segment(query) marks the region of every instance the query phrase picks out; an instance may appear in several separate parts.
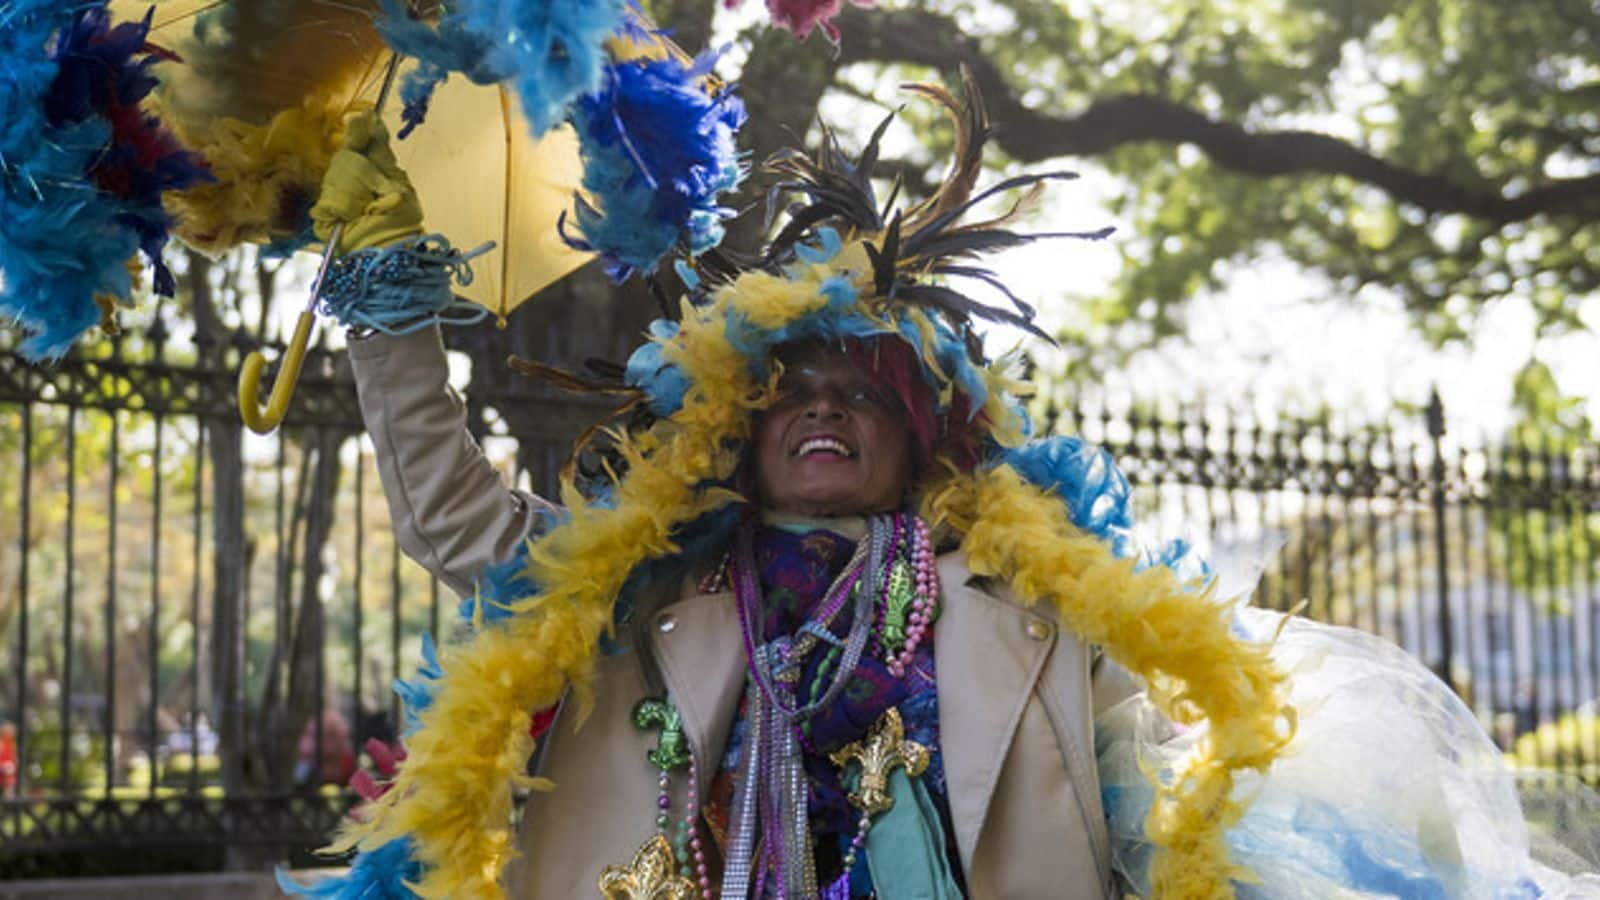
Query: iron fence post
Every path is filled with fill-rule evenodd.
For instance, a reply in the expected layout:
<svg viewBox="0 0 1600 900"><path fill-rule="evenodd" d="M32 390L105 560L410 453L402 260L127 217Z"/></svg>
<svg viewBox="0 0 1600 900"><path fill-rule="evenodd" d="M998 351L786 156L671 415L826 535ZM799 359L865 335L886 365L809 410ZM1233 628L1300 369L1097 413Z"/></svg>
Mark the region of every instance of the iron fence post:
<svg viewBox="0 0 1600 900"><path fill-rule="evenodd" d="M1430 484L1436 567L1435 575L1438 588L1438 623L1440 642L1440 656L1435 670L1437 675L1454 689L1459 690L1453 671L1453 622L1450 594L1446 516L1447 471L1445 466L1442 439L1446 431L1443 404L1436 387L1431 388L1426 413L1426 422L1430 439L1432 458Z"/></svg>

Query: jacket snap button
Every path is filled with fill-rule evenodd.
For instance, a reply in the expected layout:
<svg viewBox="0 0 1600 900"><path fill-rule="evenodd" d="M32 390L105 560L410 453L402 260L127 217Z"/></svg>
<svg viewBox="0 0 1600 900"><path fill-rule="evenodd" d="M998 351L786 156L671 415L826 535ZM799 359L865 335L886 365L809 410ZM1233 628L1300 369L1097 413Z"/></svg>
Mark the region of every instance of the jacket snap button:
<svg viewBox="0 0 1600 900"><path fill-rule="evenodd" d="M666 634L673 632L676 628L678 624L676 618L672 615L669 614L661 616L658 620L658 629L661 633Z"/></svg>
<svg viewBox="0 0 1600 900"><path fill-rule="evenodd" d="M1045 622L1033 621L1027 627L1027 633L1029 637L1037 641L1042 641L1050 637L1051 629Z"/></svg>

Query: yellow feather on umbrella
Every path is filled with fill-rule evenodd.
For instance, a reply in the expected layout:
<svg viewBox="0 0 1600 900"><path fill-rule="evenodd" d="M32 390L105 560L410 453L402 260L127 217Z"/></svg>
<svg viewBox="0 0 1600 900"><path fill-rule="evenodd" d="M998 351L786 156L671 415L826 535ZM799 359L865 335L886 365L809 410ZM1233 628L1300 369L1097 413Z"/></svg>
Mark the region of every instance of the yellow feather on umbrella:
<svg viewBox="0 0 1600 900"><path fill-rule="evenodd" d="M185 244L214 256L245 243L271 244L294 240L339 141L342 120L386 50L373 24L376 2L305 0L240 3L211 0L165 0L156 6L150 40L178 54L184 63L168 67L154 105L159 115L186 145L206 158L215 182L167 195L164 203L176 221L174 232ZM111 10L118 19L142 16L150 4L133 0L112 0Z"/></svg>

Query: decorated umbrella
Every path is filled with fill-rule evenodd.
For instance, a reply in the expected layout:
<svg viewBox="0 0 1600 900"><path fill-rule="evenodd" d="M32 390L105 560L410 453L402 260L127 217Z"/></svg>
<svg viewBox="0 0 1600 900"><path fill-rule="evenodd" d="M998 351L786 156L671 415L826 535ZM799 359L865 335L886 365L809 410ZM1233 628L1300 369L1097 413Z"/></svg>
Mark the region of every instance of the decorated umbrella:
<svg viewBox="0 0 1600 900"><path fill-rule="evenodd" d="M374 24L381 11L376 2L328 2L324 0L259 0L253 3L206 0L166 0L156 6L152 38L172 48L187 64L164 81L160 105L181 136L210 162L217 181L169 198L181 240L208 253L221 253L247 241L283 251L310 243L308 210L339 142L344 114L373 102L386 84L387 61L394 57ZM590 258L560 242L554 225L581 178L576 142L570 132L536 140L515 115L516 104L504 88L486 90L457 79L439 91L432 125L397 146L397 155L413 179L428 217L427 227L473 244L494 243L479 264L478 276L459 293L503 318L519 303ZM255 431L272 431L286 410L315 318L308 310L300 316L271 401L261 410L257 390L265 359L253 353L245 361L240 393L241 414ZM131 16L142 4L139 0L113 0L113 12ZM388 114L392 130L401 126L397 103Z"/></svg>
<svg viewBox="0 0 1600 900"><path fill-rule="evenodd" d="M706 71L629 12L623 0L544 0L516 3L456 3L443 15L428 2L408 10L393 0L167 0L156 6L153 32L188 64L161 89L161 108L181 136L208 159L217 183L169 196L180 239L214 253L248 241L289 249L310 243L306 218L348 112L371 105L390 80L394 49L407 56L400 73L404 103L385 108L400 165L411 177L427 216L424 226L468 247L493 244L474 264L474 279L454 292L503 319L516 306L598 253L616 276L654 267L686 230L699 250L721 231L713 193L737 183L730 129L737 114L674 157L640 135L663 135L669 146L720 109L737 110L736 101L711 96L704 84ZM239 401L247 425L264 434L282 419L314 317L303 313L270 402L261 410L256 389L264 361L256 354L245 362ZM499 25L506 15L520 22L516 46L505 46ZM722 159L723 178L700 173L708 154ZM113 9L127 16L140 5L134 0L113 0ZM580 186L584 191L567 228L560 227Z"/></svg>
<svg viewBox="0 0 1600 900"><path fill-rule="evenodd" d="M177 235L190 245L215 254L247 242L283 247L310 242L305 216L340 137L342 116L376 101L392 54L375 24L383 12L377 0L161 0L156 5L151 39L171 48L186 64L163 79L160 100L165 116L184 139L222 172L217 183L182 193L168 202L178 216ZM591 258L561 243L554 227L582 178L577 143L570 130L557 131L538 141L519 119L512 85L486 89L454 78L440 87L427 127L396 143L396 155L414 182L427 216L425 226L467 245L498 243L480 262L478 277L458 293L503 317L520 302ZM112 0L113 13L127 16L148 5L148 0ZM392 132L404 129L403 111L396 103L384 111Z"/></svg>

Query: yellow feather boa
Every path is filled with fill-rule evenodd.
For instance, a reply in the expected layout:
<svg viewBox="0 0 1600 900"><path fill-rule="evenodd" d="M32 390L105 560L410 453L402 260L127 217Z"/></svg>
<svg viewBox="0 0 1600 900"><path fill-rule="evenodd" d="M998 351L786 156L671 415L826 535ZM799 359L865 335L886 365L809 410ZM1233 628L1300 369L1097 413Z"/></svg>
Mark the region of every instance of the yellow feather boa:
<svg viewBox="0 0 1600 900"><path fill-rule="evenodd" d="M1136 572L1133 560L1116 558L1104 542L1074 526L1064 514L1060 500L1025 482L1015 470L1001 466L960 477L925 500L925 516L965 534L962 544L972 573L1003 579L1025 603L1051 603L1065 626L1146 681L1153 701L1174 721L1188 726L1204 721L1208 731L1167 783L1156 783L1156 800L1144 827L1149 840L1167 850L1156 858L1151 873L1155 896L1164 900L1196 900L1233 897L1229 879L1247 875L1230 864L1224 833L1244 812L1233 795L1234 774L1249 768L1264 772L1294 734L1286 676L1270 661L1269 646L1232 635L1228 607L1205 593L1188 590L1167 567L1155 566Z"/></svg>
<svg viewBox="0 0 1600 900"><path fill-rule="evenodd" d="M351 824L333 849L374 848L407 837L425 873L413 888L422 897L501 898L500 874L514 852L509 824L513 786L550 787L521 775L533 743L527 735L530 712L554 705L570 685L581 715L587 711L599 637L612 623L614 600L637 564L678 552L671 539L674 528L742 497L704 484L729 480L739 463L737 444L748 437L753 413L766 403L770 387L751 376L747 358L726 338L730 314L761 330L778 330L827 305L822 282L843 274L866 293L872 272L861 243L853 243L829 264L798 265L783 277L751 272L713 294L710 303L688 309L678 335L660 339L664 359L681 370L690 386L678 411L642 435L618 438L629 467L610 508L585 506L568 486L569 519L529 546L529 578L543 590L513 609L517 614L443 654L441 679L392 789L370 807L365 822ZM963 533L973 571L1002 576L1024 599L1053 603L1068 626L1149 681L1154 695L1176 722L1208 721L1208 736L1182 771L1160 790L1147 827L1152 840L1168 849L1153 875L1161 898L1228 897L1231 869L1222 834L1241 812L1231 793L1236 770L1266 767L1289 737L1283 677L1270 665L1266 649L1230 635L1226 610L1202 594L1189 592L1163 567L1135 573L1130 562L1114 558L1105 544L1071 526L1059 501L1025 484L1013 470L1004 468L952 479L928 497L928 513ZM990 370L987 412L998 436L1014 439L1020 424L1001 398L1010 382Z"/></svg>

